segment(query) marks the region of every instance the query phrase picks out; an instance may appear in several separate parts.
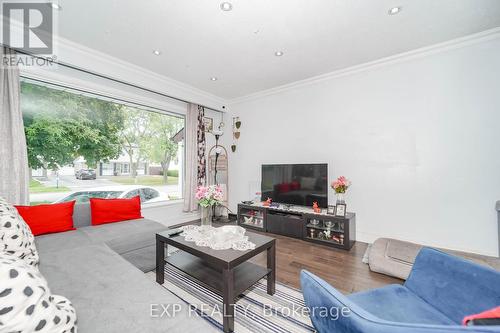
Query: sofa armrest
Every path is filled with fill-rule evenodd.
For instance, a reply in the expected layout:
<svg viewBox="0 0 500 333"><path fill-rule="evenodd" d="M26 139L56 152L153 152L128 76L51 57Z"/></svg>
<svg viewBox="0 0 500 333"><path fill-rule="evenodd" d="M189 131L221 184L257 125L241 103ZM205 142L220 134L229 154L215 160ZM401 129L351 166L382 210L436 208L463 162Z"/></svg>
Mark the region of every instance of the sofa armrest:
<svg viewBox="0 0 500 333"><path fill-rule="evenodd" d="M306 305L309 309L311 321L316 329L319 333L397 333L405 332L418 333L482 333L498 332L498 327L482 328L465 327L461 326L425 325L411 324L392 322L381 319L367 312L327 283L313 274L303 270L301 273L301 285Z"/></svg>

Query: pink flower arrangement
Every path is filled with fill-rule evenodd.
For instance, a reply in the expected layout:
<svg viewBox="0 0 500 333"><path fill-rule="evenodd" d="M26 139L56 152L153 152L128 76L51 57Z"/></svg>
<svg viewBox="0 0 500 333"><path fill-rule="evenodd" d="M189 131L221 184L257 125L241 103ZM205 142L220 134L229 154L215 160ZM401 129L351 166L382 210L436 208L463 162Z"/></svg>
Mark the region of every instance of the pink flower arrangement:
<svg viewBox="0 0 500 333"><path fill-rule="evenodd" d="M336 180L332 182L331 186L337 194L338 193L345 193L351 184L351 181L346 178L347 177L341 176Z"/></svg>
<svg viewBox="0 0 500 333"><path fill-rule="evenodd" d="M218 185L212 185L208 186L198 186L195 196L199 203L203 207L210 207L215 205L219 205L223 199L223 194L222 187Z"/></svg>

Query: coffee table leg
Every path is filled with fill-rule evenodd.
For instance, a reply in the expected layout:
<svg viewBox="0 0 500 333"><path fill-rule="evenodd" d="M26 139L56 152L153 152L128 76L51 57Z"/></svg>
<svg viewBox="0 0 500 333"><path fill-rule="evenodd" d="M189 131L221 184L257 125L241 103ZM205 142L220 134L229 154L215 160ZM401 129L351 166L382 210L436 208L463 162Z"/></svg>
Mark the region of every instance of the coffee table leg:
<svg viewBox="0 0 500 333"><path fill-rule="evenodd" d="M165 257L165 242L161 241L157 236L156 243L156 282L160 284L164 284L164 279Z"/></svg>
<svg viewBox="0 0 500 333"><path fill-rule="evenodd" d="M267 249L267 268L271 270L267 278L267 293L270 295L274 295L275 291L276 268L275 257L275 244L273 241L273 245Z"/></svg>
<svg viewBox="0 0 500 333"><path fill-rule="evenodd" d="M234 289L234 273L233 269L228 269L224 268L222 272L223 284L224 285L223 290L223 332L234 332L234 304L235 300Z"/></svg>

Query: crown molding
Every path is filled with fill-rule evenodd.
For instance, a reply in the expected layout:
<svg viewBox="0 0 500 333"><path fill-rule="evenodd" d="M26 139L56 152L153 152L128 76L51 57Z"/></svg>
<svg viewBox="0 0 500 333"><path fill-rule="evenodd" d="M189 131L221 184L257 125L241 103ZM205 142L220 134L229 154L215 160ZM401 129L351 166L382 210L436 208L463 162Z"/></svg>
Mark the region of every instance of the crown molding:
<svg viewBox="0 0 500 333"><path fill-rule="evenodd" d="M277 94L295 89L354 74L375 69L382 67L412 60L460 48L495 39L500 38L500 27L491 29L444 42L406 52L383 58L373 61L353 66L290 83L229 100L230 106L241 103L251 101L268 96Z"/></svg>

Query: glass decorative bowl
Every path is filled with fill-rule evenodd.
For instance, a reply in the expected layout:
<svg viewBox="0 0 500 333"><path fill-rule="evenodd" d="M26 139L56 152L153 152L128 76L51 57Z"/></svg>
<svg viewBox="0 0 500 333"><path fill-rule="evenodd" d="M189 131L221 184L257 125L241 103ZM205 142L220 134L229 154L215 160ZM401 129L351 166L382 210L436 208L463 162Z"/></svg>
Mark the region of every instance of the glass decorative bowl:
<svg viewBox="0 0 500 333"><path fill-rule="evenodd" d="M314 226L317 226L319 224L319 220L315 219L311 219L313 220L310 220L310 224Z"/></svg>

